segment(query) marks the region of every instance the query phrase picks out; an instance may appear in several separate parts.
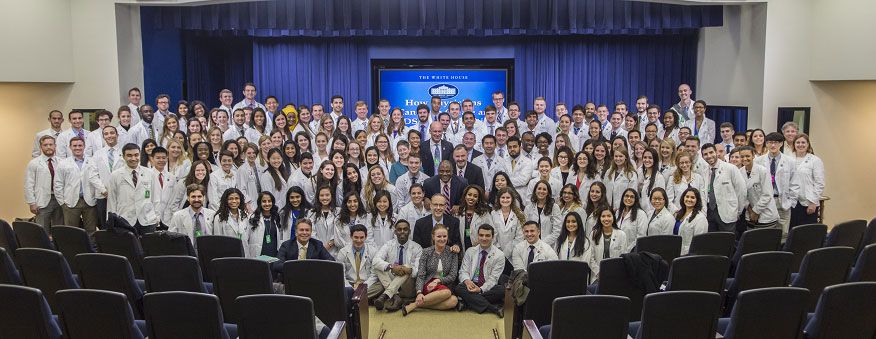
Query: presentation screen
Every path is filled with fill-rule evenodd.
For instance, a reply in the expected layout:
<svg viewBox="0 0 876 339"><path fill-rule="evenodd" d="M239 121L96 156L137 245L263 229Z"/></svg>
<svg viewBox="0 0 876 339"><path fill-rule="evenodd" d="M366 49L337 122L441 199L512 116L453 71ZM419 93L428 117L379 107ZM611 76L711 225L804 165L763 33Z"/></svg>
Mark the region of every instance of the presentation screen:
<svg viewBox="0 0 876 339"><path fill-rule="evenodd" d="M420 103L429 106L432 95L441 98L441 112L447 111L448 105L453 101L461 103L467 98L473 101L475 117L483 121L484 108L492 104L491 94L496 91L505 92L505 103L509 102L513 73L513 60L499 59L501 60L430 60L426 61L372 60L372 74L376 90L374 103L381 98L387 99L393 108L400 107L404 112L405 123L409 126L413 125L417 119L416 108Z"/></svg>

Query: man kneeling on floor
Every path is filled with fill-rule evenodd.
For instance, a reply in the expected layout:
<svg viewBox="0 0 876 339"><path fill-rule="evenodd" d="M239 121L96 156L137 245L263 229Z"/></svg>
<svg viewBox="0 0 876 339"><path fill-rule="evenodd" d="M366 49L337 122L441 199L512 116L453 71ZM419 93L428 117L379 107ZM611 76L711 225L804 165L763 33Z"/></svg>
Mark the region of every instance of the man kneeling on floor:
<svg viewBox="0 0 876 339"><path fill-rule="evenodd" d="M459 273L460 284L455 287L454 293L461 299L457 306L458 311L470 308L479 313L489 311L496 314L501 318L504 316L502 306L504 291L503 286L508 277L502 275L505 264L505 258L502 251L493 245L494 229L491 225L484 224L478 227L478 240L479 246L469 248L465 253Z"/></svg>

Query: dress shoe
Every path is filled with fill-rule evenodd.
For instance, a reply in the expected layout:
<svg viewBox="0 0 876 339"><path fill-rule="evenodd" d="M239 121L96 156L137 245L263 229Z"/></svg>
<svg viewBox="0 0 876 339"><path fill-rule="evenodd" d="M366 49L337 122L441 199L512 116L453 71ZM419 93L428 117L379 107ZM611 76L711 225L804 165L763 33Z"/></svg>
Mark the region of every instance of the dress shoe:
<svg viewBox="0 0 876 339"><path fill-rule="evenodd" d="M386 294L381 294L374 302L375 309L379 311L384 309L386 301L387 301L388 297Z"/></svg>
<svg viewBox="0 0 876 339"><path fill-rule="evenodd" d="M386 310L390 312L398 311L399 309L403 308L402 301L399 295L396 294L387 301L385 305Z"/></svg>

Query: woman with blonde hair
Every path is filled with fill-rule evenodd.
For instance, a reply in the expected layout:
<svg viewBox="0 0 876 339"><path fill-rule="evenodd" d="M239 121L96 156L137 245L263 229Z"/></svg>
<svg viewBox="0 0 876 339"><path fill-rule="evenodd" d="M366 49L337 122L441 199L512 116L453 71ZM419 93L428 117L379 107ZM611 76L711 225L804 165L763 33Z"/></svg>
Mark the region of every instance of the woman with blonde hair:
<svg viewBox="0 0 876 339"><path fill-rule="evenodd" d="M449 229L442 224L436 224L431 231L433 246L423 249L420 256L416 284L417 295L414 302L408 304L402 308L403 317L420 307L439 310L446 310L455 308L458 302L457 298L452 294L451 285L457 278L458 271L459 255L451 251L447 245L449 240Z"/></svg>
<svg viewBox="0 0 876 339"><path fill-rule="evenodd" d="M182 178L188 173L191 162L188 155L183 148L182 143L175 139L169 140L167 145L168 155L168 171L172 173L177 178Z"/></svg>
<svg viewBox="0 0 876 339"><path fill-rule="evenodd" d="M609 193L607 195L610 205L613 209L617 209L621 204L623 191L629 188L636 189L638 188L639 177L626 149L622 146L614 148L611 165L605 176L603 181L606 185Z"/></svg>
<svg viewBox="0 0 876 339"><path fill-rule="evenodd" d="M669 139L665 139L660 142L660 146L658 150L659 162L658 167L660 171L664 176L668 178L671 174L674 169L675 160L676 156L676 146L675 142Z"/></svg>
<svg viewBox="0 0 876 339"><path fill-rule="evenodd" d="M162 147L167 148L168 142L173 139L176 132L180 130L179 125L179 119L173 115L169 115L165 118L161 134L158 142Z"/></svg>
<svg viewBox="0 0 876 339"><path fill-rule="evenodd" d="M496 196L496 202L491 213L492 221L492 225L496 228L495 237L495 242L504 253L506 259L510 259L514 246L523 239L522 226L526 220L526 216L519 206L516 197L516 193L511 186L502 188L495 192Z"/></svg>
<svg viewBox="0 0 876 339"><path fill-rule="evenodd" d="M702 192L706 183L704 178L693 170L692 154L682 150L676 157L676 167L671 176L667 180L666 190L668 202L667 206L672 213L676 212L681 208L679 202L683 192L692 186Z"/></svg>

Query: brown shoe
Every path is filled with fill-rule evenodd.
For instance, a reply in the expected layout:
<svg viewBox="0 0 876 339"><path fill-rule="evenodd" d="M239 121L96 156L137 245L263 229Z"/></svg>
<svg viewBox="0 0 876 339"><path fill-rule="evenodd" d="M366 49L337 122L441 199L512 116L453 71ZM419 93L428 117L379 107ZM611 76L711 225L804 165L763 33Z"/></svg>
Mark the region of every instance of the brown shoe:
<svg viewBox="0 0 876 339"><path fill-rule="evenodd" d="M379 311L384 309L386 301L387 301L388 297L386 294L381 294L379 297L374 300L374 304L375 308Z"/></svg>
<svg viewBox="0 0 876 339"><path fill-rule="evenodd" d="M392 297L391 297L387 303L386 307L387 311L392 312L397 311L403 307L402 301L398 294L397 294Z"/></svg>

